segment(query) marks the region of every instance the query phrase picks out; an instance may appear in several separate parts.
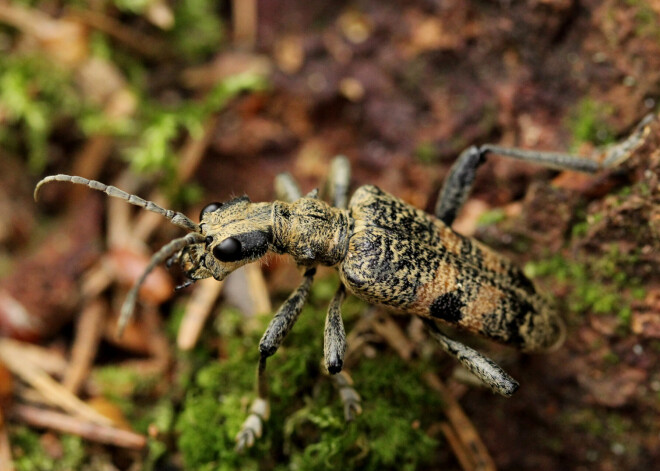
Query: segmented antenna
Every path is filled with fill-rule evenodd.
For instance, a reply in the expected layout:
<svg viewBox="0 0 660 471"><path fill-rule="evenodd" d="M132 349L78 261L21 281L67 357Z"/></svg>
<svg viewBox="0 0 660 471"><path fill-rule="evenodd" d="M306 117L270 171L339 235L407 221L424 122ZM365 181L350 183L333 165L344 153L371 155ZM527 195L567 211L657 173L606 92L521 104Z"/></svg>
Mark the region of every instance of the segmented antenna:
<svg viewBox="0 0 660 471"><path fill-rule="evenodd" d="M112 197L120 198L131 204L135 205L152 212L162 215L168 219L174 224L187 230L199 233L201 230L199 225L195 223L182 213L162 208L153 202L148 201L110 185L106 185L98 181L92 180L77 176L73 176L61 174L46 177L37 184L34 191L34 199L37 200L40 189L44 184L54 181L66 182L83 185L95 190L101 191Z"/></svg>
<svg viewBox="0 0 660 471"><path fill-rule="evenodd" d="M204 241L204 236L199 233L190 233L183 237L175 239L164 246L152 256L148 265L138 280L132 287L127 295L121 310L117 328L117 336L121 337L124 329L133 314L137 300L139 290L148 275L154 268L185 247L197 243Z"/></svg>

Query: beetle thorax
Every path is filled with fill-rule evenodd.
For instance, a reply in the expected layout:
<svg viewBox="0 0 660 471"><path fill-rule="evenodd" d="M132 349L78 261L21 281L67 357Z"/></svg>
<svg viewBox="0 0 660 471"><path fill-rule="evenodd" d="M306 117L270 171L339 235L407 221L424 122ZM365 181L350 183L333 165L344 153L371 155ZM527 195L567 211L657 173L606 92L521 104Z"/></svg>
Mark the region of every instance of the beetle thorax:
<svg viewBox="0 0 660 471"><path fill-rule="evenodd" d="M311 198L302 198L292 203L278 202L273 202L273 246L277 252L290 254L298 264L308 266L318 264L333 266L342 261L345 256L348 246L349 218L348 211L332 207L320 200Z"/></svg>

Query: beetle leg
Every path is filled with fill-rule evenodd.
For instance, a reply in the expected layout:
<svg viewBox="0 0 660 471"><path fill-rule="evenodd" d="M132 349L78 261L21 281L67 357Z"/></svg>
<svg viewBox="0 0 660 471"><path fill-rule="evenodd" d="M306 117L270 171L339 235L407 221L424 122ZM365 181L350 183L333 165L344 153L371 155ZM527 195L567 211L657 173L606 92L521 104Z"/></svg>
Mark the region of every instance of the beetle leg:
<svg viewBox="0 0 660 471"><path fill-rule="evenodd" d="M326 370L325 373L330 379L334 387L338 392L343 405L345 421L349 422L355 419L356 416L362 414L361 397L354 387L352 378L345 370L335 374L329 374Z"/></svg>
<svg viewBox="0 0 660 471"><path fill-rule="evenodd" d="M264 422L268 419L269 413L268 384L265 372L267 359L275 353L297 320L307 299L316 269L310 268L305 272L303 281L282 305L268 326L259 344L260 356L257 372L257 396L250 409L250 414L243 424L236 438L236 450L241 451L252 446L256 438L261 436Z"/></svg>
<svg viewBox="0 0 660 471"><path fill-rule="evenodd" d="M274 181L275 193L277 199L287 202L293 202L302 197L302 193L294 178L287 172L277 174Z"/></svg>
<svg viewBox="0 0 660 471"><path fill-rule="evenodd" d="M328 191L328 198L333 206L342 209L346 209L348 201L348 193L350 181L350 161L344 156L337 156L332 160L329 173L327 185Z"/></svg>
<svg viewBox="0 0 660 471"><path fill-rule="evenodd" d="M472 188L478 167L485 162L485 154L476 147L473 146L463 151L456 162L451 168L442 188L440 191L435 209L435 216L442 221L448 226L451 226L458 212L466 200Z"/></svg>
<svg viewBox="0 0 660 471"><path fill-rule="evenodd" d="M473 349L457 341L451 339L441 333L436 323L430 319L422 318L431 335L441 346L444 350L458 360L462 365L476 376L490 388L495 392L508 397L512 395L519 387L519 383L504 371L501 367L491 360Z"/></svg>
<svg viewBox="0 0 660 471"><path fill-rule="evenodd" d="M486 154L496 154L542 165L548 167L564 170L570 170L593 173L599 170L613 167L625 161L636 149L642 145L650 131L650 124L656 118L651 113L643 119L626 139L605 149L600 160L594 160L589 158L563 153L526 150L517 148L509 148L488 144L478 147L471 147L463 152L451 169L440 192L435 210L435 215L446 224L450 226L471 191L478 167L485 162Z"/></svg>
<svg viewBox="0 0 660 471"><path fill-rule="evenodd" d="M345 297L345 286L341 283L331 302L326 319L324 338L324 357L322 371L327 374L335 388L338 392L343 405L345 420L349 422L362 412L361 397L354 387L352 379L346 371L342 371L344 356L347 348L345 331L341 317L340 306Z"/></svg>
<svg viewBox="0 0 660 471"><path fill-rule="evenodd" d="M328 372L333 375L341 371L347 346L345 330L341 316L340 306L345 297L345 287L341 283L330 303L326 317L324 335L324 365Z"/></svg>

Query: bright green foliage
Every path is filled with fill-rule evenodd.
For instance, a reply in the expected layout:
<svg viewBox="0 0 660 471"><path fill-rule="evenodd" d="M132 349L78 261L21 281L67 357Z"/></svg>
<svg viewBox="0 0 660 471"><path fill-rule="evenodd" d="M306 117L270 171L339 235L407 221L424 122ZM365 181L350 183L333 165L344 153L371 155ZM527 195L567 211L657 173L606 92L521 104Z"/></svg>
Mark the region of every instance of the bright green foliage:
<svg viewBox="0 0 660 471"><path fill-rule="evenodd" d="M144 12L152 1L153 0L114 0L113 2L118 9L120 10L137 14L140 14Z"/></svg>
<svg viewBox="0 0 660 471"><path fill-rule="evenodd" d="M201 136L204 123L210 114L221 110L229 100L242 92L261 90L267 86L263 76L256 74L246 73L230 77L217 84L201 102L182 102L179 106L167 107L155 102L145 101L136 120L133 136L137 137L135 143L126 150L125 155L136 172L161 172L163 185L171 189L176 187L176 165L178 157L177 150L173 143L184 131L195 137Z"/></svg>
<svg viewBox="0 0 660 471"><path fill-rule="evenodd" d="M30 169L34 172L39 172L46 165L48 139L53 128L59 121L77 115L82 115L87 111L82 103L78 92L73 85L68 71L59 67L48 58L40 54L26 55L12 55L0 54L0 129L0 146L18 151L22 145L26 146Z"/></svg>
<svg viewBox="0 0 660 471"><path fill-rule="evenodd" d="M227 309L221 313L218 327L228 355L220 361L212 361L199 370L193 386L188 390L177 428L179 432L178 446L188 469L216 470L253 469L289 470L293 469L396 470L415 470L430 462L439 443L425 434L425 429L434 421L442 419L442 408L437 396L424 385L422 375L430 366L420 364L410 367L391 351L382 351L375 359L362 359L351 373L363 400L364 413L351 424L344 423L342 404L329 379L320 373L326 300L336 288L336 279L318 281L319 290L313 289L311 305L305 308L299 320L280 349L268 362L271 397L271 415L263 437L244 455L236 455L234 438L247 414L247 409L254 396L259 340L270 318L260 318L261 325L247 333L241 331L244 324L238 313ZM350 297L343 306L349 324L365 306Z"/></svg>
<svg viewBox="0 0 660 471"><path fill-rule="evenodd" d="M263 89L266 84L264 76L255 74L243 74L230 77L219 83L203 99L183 100L175 106L165 105L151 96L152 71L142 57L110 40L103 33L93 32L89 40L90 54L114 64L126 80L128 89L138 98L137 114L119 119L111 119L96 105L91 104L76 82L76 72L58 64L41 54L26 55L2 50L0 57L0 146L17 154L27 153L31 171L40 173L48 162L48 144L60 128L67 130L66 136L70 139L78 130L81 138L97 134L111 135L120 138L117 143L135 170L162 174L164 186L170 189L170 194L188 201L199 197L199 191L188 189L185 195L176 183L177 146L185 132L198 137L209 115L222 109L230 99L242 92ZM174 25L172 30L164 33L150 32L153 36L166 35L165 41L172 45L174 54L170 61L181 67L199 63L220 50L224 30L218 3L205 0L190 0L174 3ZM115 0L114 4L120 10L137 15L143 15L149 5L149 0Z"/></svg>

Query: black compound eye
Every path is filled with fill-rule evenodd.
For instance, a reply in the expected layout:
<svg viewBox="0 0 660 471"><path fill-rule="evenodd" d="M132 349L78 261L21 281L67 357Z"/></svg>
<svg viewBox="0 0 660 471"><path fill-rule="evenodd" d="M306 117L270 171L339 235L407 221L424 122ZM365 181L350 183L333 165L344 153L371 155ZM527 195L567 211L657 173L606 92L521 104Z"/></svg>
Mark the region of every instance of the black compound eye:
<svg viewBox="0 0 660 471"><path fill-rule="evenodd" d="M201 210L199 218L200 220L201 221L205 213L216 211L224 204L220 202L213 202L207 205Z"/></svg>
<svg viewBox="0 0 660 471"><path fill-rule="evenodd" d="M213 248L213 254L216 259L223 262L227 262L236 261L241 259L241 242L237 239L233 237L228 237L219 244Z"/></svg>

